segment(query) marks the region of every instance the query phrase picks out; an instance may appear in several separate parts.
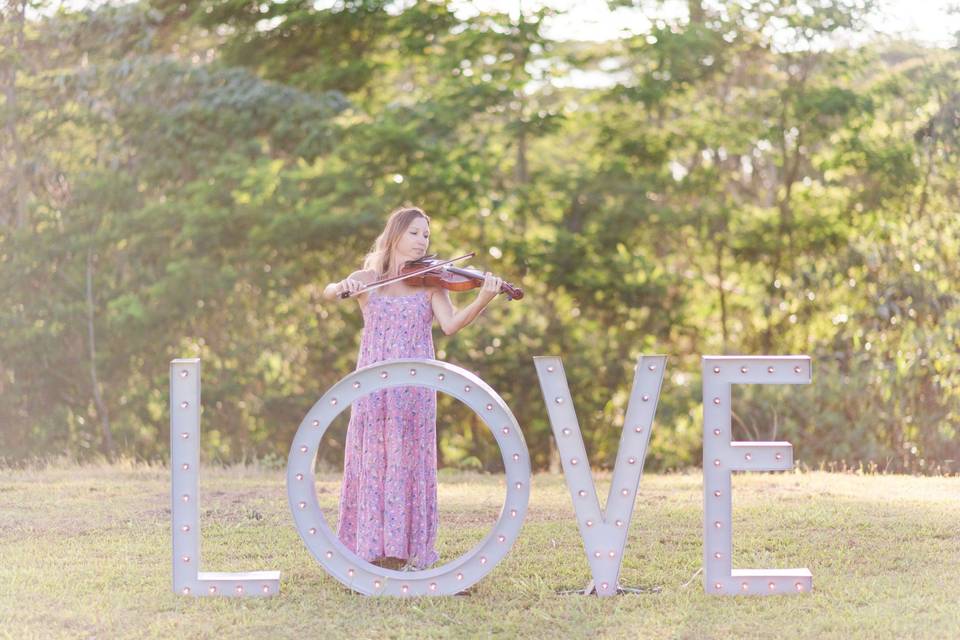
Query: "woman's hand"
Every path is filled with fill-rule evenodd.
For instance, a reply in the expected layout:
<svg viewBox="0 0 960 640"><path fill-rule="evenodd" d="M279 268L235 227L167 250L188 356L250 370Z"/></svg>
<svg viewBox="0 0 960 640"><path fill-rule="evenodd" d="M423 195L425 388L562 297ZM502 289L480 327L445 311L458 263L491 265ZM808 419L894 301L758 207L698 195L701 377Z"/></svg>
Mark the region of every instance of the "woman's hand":
<svg viewBox="0 0 960 640"><path fill-rule="evenodd" d="M351 295L358 291L366 286L365 283L357 279L349 277L336 284L335 294L338 296L345 291L349 291Z"/></svg>
<svg viewBox="0 0 960 640"><path fill-rule="evenodd" d="M490 271L486 272L483 284L478 295L478 299L485 305L488 303L499 294L502 284L502 279L493 275Z"/></svg>

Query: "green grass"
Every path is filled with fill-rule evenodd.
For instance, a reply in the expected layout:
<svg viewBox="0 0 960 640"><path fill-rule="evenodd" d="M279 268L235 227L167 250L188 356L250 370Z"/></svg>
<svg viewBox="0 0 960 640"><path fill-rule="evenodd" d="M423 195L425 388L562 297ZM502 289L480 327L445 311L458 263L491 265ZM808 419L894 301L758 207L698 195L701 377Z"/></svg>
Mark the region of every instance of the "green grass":
<svg viewBox="0 0 960 640"><path fill-rule="evenodd" d="M814 593L802 596L708 597L703 592L701 574L701 475L647 475L642 480L621 577L622 585L646 588L648 593L604 599L556 593L586 585L589 571L562 476L536 475L529 510L520 538L505 560L467 596L411 599L369 598L353 594L325 574L300 541L287 508L283 471L255 468L204 468L201 473L203 571L281 570L281 595L270 599L190 598L172 594L168 470L123 464L99 467L56 466L42 469L0 471L0 638L251 637L488 637L813 638L960 638L960 478L807 473L742 475L734 478L735 568L809 568L814 576ZM487 532L499 512L504 487L500 476L440 473L441 530L438 545L444 561L470 548ZM322 506L334 517L340 479L327 473L316 484ZM610 476L598 475L598 485L604 497Z"/></svg>

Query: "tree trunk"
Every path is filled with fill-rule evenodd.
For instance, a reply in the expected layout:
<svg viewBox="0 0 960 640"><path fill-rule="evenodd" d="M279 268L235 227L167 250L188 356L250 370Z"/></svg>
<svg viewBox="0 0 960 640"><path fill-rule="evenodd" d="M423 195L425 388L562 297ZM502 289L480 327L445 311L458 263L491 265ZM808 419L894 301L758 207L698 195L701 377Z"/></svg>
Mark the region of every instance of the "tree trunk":
<svg viewBox="0 0 960 640"><path fill-rule="evenodd" d="M94 303L92 283L93 270L92 255L92 249L88 248L86 262L86 300L91 381L94 399L98 415L100 417L103 436L104 452L109 458L113 458L114 452L114 447L109 419L108 411L101 394L96 365L96 355L94 317Z"/></svg>
<svg viewBox="0 0 960 640"><path fill-rule="evenodd" d="M705 12L702 4L702 0L688 0L687 4L690 24L703 25L705 18Z"/></svg>
<svg viewBox="0 0 960 640"><path fill-rule="evenodd" d="M0 82L2 82L8 117L4 125L8 148L0 148L0 152L10 158L8 168L12 178L12 184L9 213L0 215L0 224L12 225L16 228L22 228L26 223L27 201L27 188L23 146L17 131L18 107L18 99L16 87L17 69L23 53L24 28L26 0L7 0L7 18L0 20L0 29L7 32L0 43L0 50L7 50L6 63L0 69Z"/></svg>
<svg viewBox="0 0 960 640"><path fill-rule="evenodd" d="M724 284L723 255L723 244L717 241L716 246L716 273L718 280L718 288L721 318L721 326L723 346L723 354L728 353L728 346L729 342L727 316L727 308Z"/></svg>

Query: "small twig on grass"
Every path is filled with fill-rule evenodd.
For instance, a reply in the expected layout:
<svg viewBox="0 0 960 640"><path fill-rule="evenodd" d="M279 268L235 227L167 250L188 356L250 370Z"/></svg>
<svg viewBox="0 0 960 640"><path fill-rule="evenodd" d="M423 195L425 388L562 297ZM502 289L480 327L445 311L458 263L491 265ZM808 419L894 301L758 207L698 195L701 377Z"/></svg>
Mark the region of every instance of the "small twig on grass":
<svg viewBox="0 0 960 640"><path fill-rule="evenodd" d="M702 567L696 571L688 581L681 586L681 589L683 589L690 585L696 577L702 573Z"/></svg>

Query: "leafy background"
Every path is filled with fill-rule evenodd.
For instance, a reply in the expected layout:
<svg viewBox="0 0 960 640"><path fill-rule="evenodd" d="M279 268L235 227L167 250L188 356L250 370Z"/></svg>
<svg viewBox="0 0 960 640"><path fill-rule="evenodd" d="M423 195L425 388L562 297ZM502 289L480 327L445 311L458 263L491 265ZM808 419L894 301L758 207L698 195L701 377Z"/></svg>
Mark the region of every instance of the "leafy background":
<svg viewBox="0 0 960 640"><path fill-rule="evenodd" d="M322 301L322 288L354 271L393 207L409 202L432 215L433 250L445 257L477 250L473 267L492 271L526 290L524 301L492 303L474 324L450 338L436 330L437 357L476 372L499 391L521 422L536 469L557 465L532 356L562 355L593 465L612 465L636 359L640 353L668 353L669 365L651 442L650 469L696 466L701 452L699 357L705 354L810 354L815 382L807 387L736 389L734 425L737 439L790 439L802 465L954 474L960 465L960 308L956 284L960 279L960 50L877 36L851 46L842 36L865 33L877 3L840 0L690 0L682 17L653 19L648 31L604 42L548 39L549 7L517 14L456 12L450 3L156 0L69 9L38 0L7 0L0 31L0 456L11 465L36 457L167 459L168 362L181 356L202 358L204 455L209 461L283 460L301 418L324 390L355 368L362 321L357 306ZM443 466L496 470L500 456L484 425L461 404L441 395L439 439ZM331 434L324 463L339 465L346 413ZM590 88L568 82L574 72L605 80ZM657 14L657 1L611 1ZM473 294L454 294L454 304L466 305Z"/></svg>

